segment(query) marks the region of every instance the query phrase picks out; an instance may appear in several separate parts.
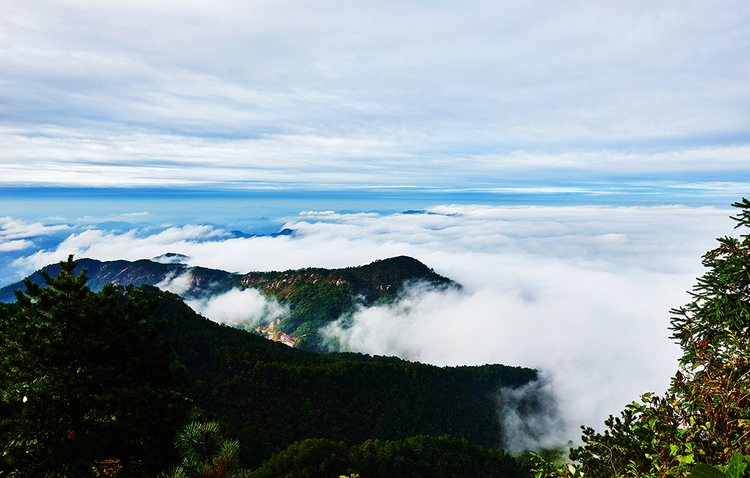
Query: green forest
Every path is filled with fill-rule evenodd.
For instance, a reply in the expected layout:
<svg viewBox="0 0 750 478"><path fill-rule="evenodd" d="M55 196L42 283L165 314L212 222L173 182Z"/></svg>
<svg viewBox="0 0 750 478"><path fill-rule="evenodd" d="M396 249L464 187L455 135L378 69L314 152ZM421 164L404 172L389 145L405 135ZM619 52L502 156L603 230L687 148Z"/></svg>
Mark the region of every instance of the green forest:
<svg viewBox="0 0 750 478"><path fill-rule="evenodd" d="M743 477L750 458L750 236L750 200L734 203L740 212L734 219L743 235L718 238L718 246L703 257L706 272L693 288L691 302L671 311L671 336L684 352L669 390L662 396L649 393L604 423L604 432L582 426L582 444L565 455L559 450L533 450L515 455L496 449L502 432L494 394L501 387L520 387L538 378L537 370L499 365L475 367L437 367L392 357L375 357L352 353L322 353L288 347L242 330L212 322L191 310L180 297L148 285L127 286L108 284L93 292L72 256L55 273L40 272L41 281L26 280L13 303L0 305L0 477L88 477L92 476L193 477L446 477L450 476L545 477ZM243 277L252 286L271 287L282 301L310 287L288 288L282 284L320 279L322 271L308 270L295 278L278 273ZM353 274L329 277L331 282L373 284ZM538 405L531 396L522 406L533 411ZM371 300L384 300L374 288ZM349 305L333 304L339 312Z"/></svg>
<svg viewBox="0 0 750 478"><path fill-rule="evenodd" d="M306 450L316 438L335 448L342 457L335 462L345 471L374 466L370 454L410 453L414 463L403 469L435 470L445 465L431 461L443 453L429 452L434 448L473 458L465 466L506 470L506 476L521 476L512 458L487 449L499 443L501 431L492 394L499 386L517 387L537 378L536 370L498 365L441 368L391 357L375 357L352 353L323 354L288 347L236 328L217 324L193 312L179 296L146 285L139 287L106 285L97 293L88 288L85 272L76 274L76 263L71 256L54 277L43 271L44 286L27 279L24 292L17 292L17 302L1 307L2 399L2 476L155 476L177 465L180 456L175 445L179 431L193 422L216 423L227 440L238 443L234 455L241 471L279 465L272 457L285 450Z"/></svg>

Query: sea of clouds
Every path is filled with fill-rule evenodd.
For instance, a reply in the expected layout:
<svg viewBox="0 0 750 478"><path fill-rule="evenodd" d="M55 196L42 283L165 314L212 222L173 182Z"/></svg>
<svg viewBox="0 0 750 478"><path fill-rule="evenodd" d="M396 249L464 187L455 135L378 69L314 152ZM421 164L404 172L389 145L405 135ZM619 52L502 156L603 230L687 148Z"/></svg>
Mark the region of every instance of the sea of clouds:
<svg viewBox="0 0 750 478"><path fill-rule="evenodd" d="M552 444L578 438L578 425L601 427L603 420L646 391L664 392L676 368L679 349L669 340L669 310L689 301L688 291L702 272L701 255L714 246L716 237L733 233L729 210L709 207L510 207L443 205L410 214L348 213L309 210L287 218L280 226L296 231L293 236L238 238L217 226L141 227L130 230L26 223L10 217L0 220L0 251L12 250L19 255L11 265L25 274L71 255L103 260L152 258L168 252L186 254L188 264L240 272L316 267L347 267L399 255L409 255L462 284L463 289L434 290L416 284L406 289L400 302L359 310L348 324L332 323L325 332L350 349L371 354L391 355L438 365L471 365L498 363L538 368L543 376L545 390L554 396L562 418L551 417L556 433L537 438L535 443ZM235 291L191 305L214 321L237 323L282 316L285 311L252 291ZM62 234L53 247L35 248L46 235ZM180 288L179 276L164 287Z"/></svg>

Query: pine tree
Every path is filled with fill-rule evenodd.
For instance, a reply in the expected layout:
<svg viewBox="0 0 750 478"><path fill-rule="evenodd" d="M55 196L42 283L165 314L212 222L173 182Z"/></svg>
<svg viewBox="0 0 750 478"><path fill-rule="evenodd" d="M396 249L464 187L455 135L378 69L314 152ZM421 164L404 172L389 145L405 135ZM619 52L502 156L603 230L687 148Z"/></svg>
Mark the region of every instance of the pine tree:
<svg viewBox="0 0 750 478"><path fill-rule="evenodd" d="M237 441L227 439L222 436L218 423L213 422L208 423L192 422L177 436L176 447L182 459L179 465L169 474L162 478L243 478L249 475L248 471L242 470L239 459L239 446Z"/></svg>
<svg viewBox="0 0 750 478"><path fill-rule="evenodd" d="M45 288L25 280L26 292L16 291L17 302L0 321L0 445L2 453L0 476L45 476L52 474L73 477L101 475L114 471L128 475L150 473L163 468L174 455L169 445L185 418L187 403L176 388L184 379L184 371L166 344L157 344L156 339L164 326L149 319L156 303L140 299L137 289L109 286L94 294L86 285L85 271L75 275L76 264L70 255L55 278L43 273Z"/></svg>

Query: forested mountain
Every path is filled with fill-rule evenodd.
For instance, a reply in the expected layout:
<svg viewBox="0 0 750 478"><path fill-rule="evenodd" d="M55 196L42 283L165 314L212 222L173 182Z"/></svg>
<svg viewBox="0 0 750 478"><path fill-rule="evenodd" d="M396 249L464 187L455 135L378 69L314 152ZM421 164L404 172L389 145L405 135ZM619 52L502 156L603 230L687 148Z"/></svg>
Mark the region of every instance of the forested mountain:
<svg viewBox="0 0 750 478"><path fill-rule="evenodd" d="M174 256L155 258L163 261L140 260L132 262L123 260L106 262L90 259L79 259L76 274L86 268L89 288L98 292L105 284L126 285L164 285L178 277L183 285L180 296L187 299L207 299L234 289L255 288L268 297L276 300L289 311L275 326L275 331L287 333L296 340L295 346L306 349L322 351L321 339L317 331L326 324L354 311L359 306L365 307L395 299L407 283L421 282L429 287L461 287L456 283L436 273L418 260L404 256L380 260L364 266L336 269L310 268L277 272L253 272L241 274L200 267L192 267L179 263L163 263L164 258L170 260ZM22 281L0 289L0 302L15 301L14 290L25 288ZM59 263L42 268L50 275L56 275L60 269ZM30 276L32 283L43 284L43 278L39 270Z"/></svg>
<svg viewBox="0 0 750 478"><path fill-rule="evenodd" d="M289 307L290 313L281 319L277 329L290 334L298 340L297 347L324 352L318 330L328 323L354 311L357 306L366 307L396 299L407 283L420 282L429 287L461 287L456 283L436 273L418 260L403 256L373 262L365 266L336 269L311 268L281 272L252 272L241 276L242 287L259 289L264 294L274 298L281 304Z"/></svg>
<svg viewBox="0 0 750 478"><path fill-rule="evenodd" d="M55 469L71 476L100 476L109 466L131 474L152 476L149 471L172 459L170 436L186 412L199 420L220 422L228 437L239 441L239 455L245 467L256 468L264 462L262 477L281 467L295 467L327 450L335 450L325 470L373 470L371 476L430 476L436 470L475 470L482 476L521 476L513 458L481 448L499 446L502 417L498 415L497 394L501 388L517 388L538 378L536 370L498 365L471 367L439 367L388 357L375 357L352 353L323 354L289 347L234 327L218 324L194 312L179 296L148 285L126 287L107 285L98 293L86 288L86 276L74 274L75 264L70 258L56 278L42 272L46 288L28 281L17 303L0 304L0 411L0 476L29 476ZM371 275L380 265L333 276L354 285L374 283ZM532 410L539 405L532 396L520 407ZM447 453L456 458L447 463L440 455Z"/></svg>
<svg viewBox="0 0 750 478"><path fill-rule="evenodd" d="M388 357L375 357L351 353L323 354L291 348L238 329L214 323L196 314L177 295L144 286L146 296L161 298L154 318L166 320L163 338L170 341L179 359L187 368L186 394L195 398L196 405L210 416L226 422L230 436L240 440L243 462L254 467L273 452L304 438L324 438L352 445L359 444L368 439L398 440L421 434L436 436L446 434L466 439L475 444L492 447L500 443L500 427L495 394L501 386L517 387L537 378L536 370L498 365L488 365L477 367L439 367Z"/></svg>

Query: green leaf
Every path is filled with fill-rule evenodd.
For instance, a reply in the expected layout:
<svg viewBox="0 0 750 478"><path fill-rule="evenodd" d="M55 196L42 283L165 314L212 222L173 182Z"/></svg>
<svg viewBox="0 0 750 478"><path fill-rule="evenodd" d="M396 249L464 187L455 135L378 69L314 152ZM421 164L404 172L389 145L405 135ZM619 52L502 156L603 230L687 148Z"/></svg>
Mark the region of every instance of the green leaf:
<svg viewBox="0 0 750 478"><path fill-rule="evenodd" d="M747 463L745 463L743 455L739 453L735 452L732 456L726 470L726 475L732 478L742 478L744 472L747 467Z"/></svg>
<svg viewBox="0 0 750 478"><path fill-rule="evenodd" d="M727 475L719 470L711 466L704 464L697 464L693 469L689 477L696 478L727 478Z"/></svg>

